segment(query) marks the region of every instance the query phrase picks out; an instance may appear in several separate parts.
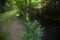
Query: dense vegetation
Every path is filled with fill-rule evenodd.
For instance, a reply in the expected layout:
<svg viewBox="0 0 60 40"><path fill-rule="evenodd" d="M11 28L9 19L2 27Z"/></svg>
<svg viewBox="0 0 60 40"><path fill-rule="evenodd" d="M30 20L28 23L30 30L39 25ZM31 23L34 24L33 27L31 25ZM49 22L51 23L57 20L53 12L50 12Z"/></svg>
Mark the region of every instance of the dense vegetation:
<svg viewBox="0 0 60 40"><path fill-rule="evenodd" d="M42 39L44 40L43 38L45 38L46 35L46 29L49 29L50 28L52 30L51 28L53 27L50 27L50 26L53 26L54 27L53 29L57 27L54 27L54 26L59 26L59 23L60 23L60 0L4 0L2 1L2 0L0 1L0 14L4 15L3 14L6 14L4 12L7 12L7 11L9 12L10 11L14 9L14 10L18 10L18 12L17 13L21 15L18 18L20 22L22 22L22 24L24 24L25 25L25 28L26 30L24 34L24 37L23 40L42 40ZM2 16L2 18L4 17ZM51 25L49 26L49 25ZM47 33L49 33L47 32ZM4 20L3 21L4 21ZM1 23L1 22L0 22ZM58 28L57 28L58 29ZM44 31L45 30L45 31Z"/></svg>

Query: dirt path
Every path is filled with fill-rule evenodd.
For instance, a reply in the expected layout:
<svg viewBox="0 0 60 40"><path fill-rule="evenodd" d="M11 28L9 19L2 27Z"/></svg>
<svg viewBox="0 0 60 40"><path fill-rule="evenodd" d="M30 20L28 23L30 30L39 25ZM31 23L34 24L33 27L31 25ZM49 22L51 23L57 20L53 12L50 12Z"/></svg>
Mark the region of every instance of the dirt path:
<svg viewBox="0 0 60 40"><path fill-rule="evenodd" d="M10 33L9 40L22 40L22 38L21 38L23 34L23 29L24 31L23 26L23 25L16 20L18 19L15 18L12 23L11 27L10 28Z"/></svg>

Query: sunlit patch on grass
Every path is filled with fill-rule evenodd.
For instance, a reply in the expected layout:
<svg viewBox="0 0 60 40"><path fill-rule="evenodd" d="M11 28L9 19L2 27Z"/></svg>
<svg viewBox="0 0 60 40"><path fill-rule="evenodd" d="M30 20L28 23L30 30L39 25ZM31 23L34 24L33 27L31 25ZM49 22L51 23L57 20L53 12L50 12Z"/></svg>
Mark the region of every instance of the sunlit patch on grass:
<svg viewBox="0 0 60 40"><path fill-rule="evenodd" d="M21 15L20 14L16 14L17 17Z"/></svg>
<svg viewBox="0 0 60 40"><path fill-rule="evenodd" d="M10 18L11 18L17 14L17 9L15 10L13 10L5 13L0 16L0 22L4 21Z"/></svg>

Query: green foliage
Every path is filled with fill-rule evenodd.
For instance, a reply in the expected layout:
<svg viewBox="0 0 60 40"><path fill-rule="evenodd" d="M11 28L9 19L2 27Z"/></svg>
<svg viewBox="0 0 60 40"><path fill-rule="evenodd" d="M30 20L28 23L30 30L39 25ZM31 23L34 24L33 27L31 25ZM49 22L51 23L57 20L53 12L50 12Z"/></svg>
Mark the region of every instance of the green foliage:
<svg viewBox="0 0 60 40"><path fill-rule="evenodd" d="M25 21L24 19L20 18L19 20L23 25L24 23L25 29L25 33L24 31L23 35L24 33L23 40L42 40L41 37L43 34L43 28L41 28L41 24L40 26L38 22L35 22L37 23L30 21Z"/></svg>
<svg viewBox="0 0 60 40"><path fill-rule="evenodd" d="M19 0L16 1L16 5L17 5L17 7L20 9L20 15L23 12L23 16L20 16L19 18L21 23L22 22L22 24L24 24L25 25L25 32L24 32L24 37L23 37L23 40L41 40L41 37L43 35L43 28L41 28L41 25L39 24L39 22L35 23L34 21L30 21L30 20L26 21L24 18L25 18L25 14L28 12L30 15L29 15L30 17L29 18L31 17L31 15L33 15L34 16L35 15L36 10L38 10L38 9L41 10L41 8L45 7L45 5L42 5L43 3L41 3L41 0L39 0L37 1L37 0L28 0L26 5L24 5L24 1L19 1ZM27 11L27 8L28 8L28 11ZM26 8L26 7L28 7ZM25 12L27 12L25 13ZM33 15L34 14L34 15ZM39 15L39 14L38 14ZM35 18L35 17L34 17Z"/></svg>

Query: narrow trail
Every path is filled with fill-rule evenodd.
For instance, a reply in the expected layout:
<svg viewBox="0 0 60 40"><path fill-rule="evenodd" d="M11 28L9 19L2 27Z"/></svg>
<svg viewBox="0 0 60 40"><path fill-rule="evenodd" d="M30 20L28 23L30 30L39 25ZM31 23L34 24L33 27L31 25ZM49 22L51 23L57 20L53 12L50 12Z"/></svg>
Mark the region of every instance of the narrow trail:
<svg viewBox="0 0 60 40"><path fill-rule="evenodd" d="M11 26L9 32L10 30L10 33L9 40L22 40L23 33L24 29L22 24L17 21L17 18L15 18L10 26Z"/></svg>

